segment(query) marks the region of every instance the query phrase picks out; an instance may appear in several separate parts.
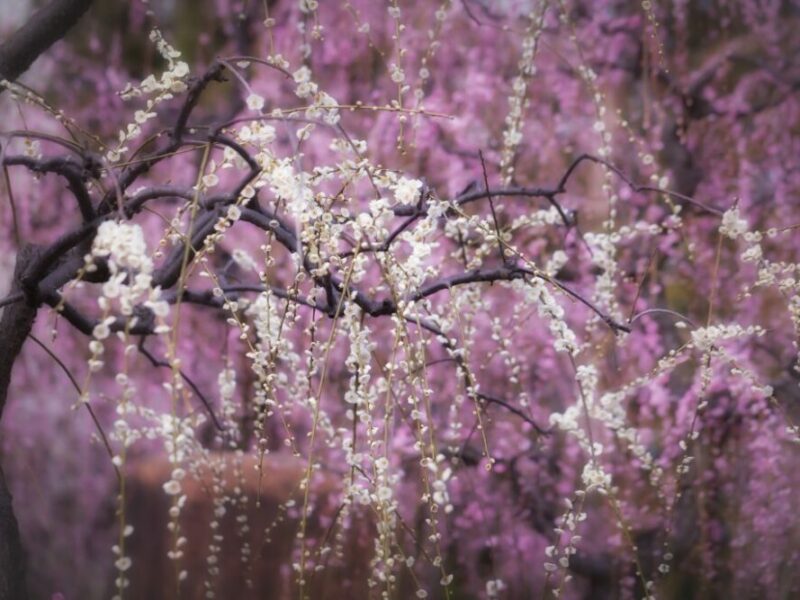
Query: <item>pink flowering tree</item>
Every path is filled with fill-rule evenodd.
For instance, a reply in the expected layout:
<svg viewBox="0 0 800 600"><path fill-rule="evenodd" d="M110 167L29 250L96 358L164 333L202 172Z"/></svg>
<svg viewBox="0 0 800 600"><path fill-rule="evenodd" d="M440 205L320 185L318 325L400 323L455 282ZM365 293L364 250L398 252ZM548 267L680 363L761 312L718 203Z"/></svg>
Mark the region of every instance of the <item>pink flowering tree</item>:
<svg viewBox="0 0 800 600"><path fill-rule="evenodd" d="M0 48L3 266L9 286L0 304L0 444L0 599L44 596L138 598L217 597L382 598L788 598L800 593L800 532L794 506L798 485L798 337L800 333L800 190L799 11L792 2L445 0L424 3L304 0L98 3L56 0L30 16L23 10ZM155 460L168 466L152 491L165 503L163 531L137 521L136 473ZM291 489L265 527L258 516L282 458L297 466ZM152 587L140 565L157 541L168 572ZM187 516L199 488L213 510L202 524ZM267 558L282 565L265 585L258 575ZM272 536L278 520L291 532L286 549ZM363 569L347 562L356 547Z"/></svg>

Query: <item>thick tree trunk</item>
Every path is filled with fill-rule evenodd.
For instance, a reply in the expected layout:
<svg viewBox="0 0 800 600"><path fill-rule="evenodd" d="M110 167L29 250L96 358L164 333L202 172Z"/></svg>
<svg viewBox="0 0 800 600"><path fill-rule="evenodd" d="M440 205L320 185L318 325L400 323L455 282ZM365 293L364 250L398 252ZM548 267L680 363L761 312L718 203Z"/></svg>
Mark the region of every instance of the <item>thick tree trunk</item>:
<svg viewBox="0 0 800 600"><path fill-rule="evenodd" d="M12 506L12 498L0 465L0 600L24 600L28 598L25 575L25 558L18 527ZM5 307L0 322L0 419L7 400L13 366L33 325L37 310L31 303L24 300ZM38 255L38 248L29 246L22 249L18 255L10 295L20 291L19 280L30 262Z"/></svg>
<svg viewBox="0 0 800 600"><path fill-rule="evenodd" d="M11 495L7 487L3 471L0 466L0 600L24 600L28 599L25 577L25 558L15 517L13 512Z"/></svg>
<svg viewBox="0 0 800 600"><path fill-rule="evenodd" d="M63 37L88 9L93 0L53 0L34 14L23 27L0 44L0 79L14 80L24 72L41 53ZM18 527L12 506L12 497L0 465L0 600L27 600L25 558ZM12 368L33 325L37 309L34 302L23 301L5 307L0 322L0 420L7 400ZM20 290L19 280L30 262L37 256L39 249L30 245L18 253L11 294Z"/></svg>

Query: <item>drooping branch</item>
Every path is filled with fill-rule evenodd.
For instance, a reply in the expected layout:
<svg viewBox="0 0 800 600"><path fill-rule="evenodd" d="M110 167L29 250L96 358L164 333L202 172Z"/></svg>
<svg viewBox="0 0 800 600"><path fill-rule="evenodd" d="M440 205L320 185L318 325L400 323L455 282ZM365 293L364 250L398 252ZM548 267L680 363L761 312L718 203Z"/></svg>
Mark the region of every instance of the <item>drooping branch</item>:
<svg viewBox="0 0 800 600"><path fill-rule="evenodd" d="M648 185L640 185L636 183L618 168L606 160L589 154L581 154L570 164L560 180L557 187L559 193L566 191L566 184L577 168L582 162L593 162L603 166L612 172L618 177L636 193L642 193L647 192L664 194L691 205L704 211L718 216L722 215L723 211L705 204L689 196L670 190Z"/></svg>
<svg viewBox="0 0 800 600"><path fill-rule="evenodd" d="M160 146L140 160L122 170L117 179L117 185L109 190L103 198L98 209L98 214L106 215L112 212L116 207L116 199L119 191L125 192L139 177L145 174L157 164L171 156L185 144L184 136L190 116L196 108L203 93L213 81L223 81L222 66L217 63L213 63L202 76L191 82L183 104L175 124L170 131L170 140Z"/></svg>
<svg viewBox="0 0 800 600"><path fill-rule="evenodd" d="M477 398L488 404L494 404L501 407L515 415L533 427L538 433L543 434L550 433L550 430L544 429L520 409L501 399L481 393L477 394Z"/></svg>
<svg viewBox="0 0 800 600"><path fill-rule="evenodd" d="M221 67L215 63L199 78L192 82L175 124L170 129L170 140L121 171L95 209L81 186L69 185L84 215L85 224L54 242L28 269L23 280L27 293L38 301L57 307L62 317L84 334L90 335L98 322L62 298L58 290L79 272L95 231L102 221L114 217L131 218L142 210L149 201L169 197L198 202L199 211L186 238L190 243L189 262L193 261L209 237L214 233L227 205L238 202L242 191L260 174L260 167L246 148L227 135L223 126L192 129L192 140L185 133L190 130L189 120L203 92L212 81L221 80ZM314 301L276 286L268 288L276 296L311 307L333 317L342 296L358 305L365 314L376 317L398 314L401 310L394 299L374 297L352 284L346 284L334 273L318 274L319 267L304 250L293 224L270 209L262 207L256 197L241 207L241 220L271 234L273 239L289 253L302 255L300 266L326 294L327 302ZM166 185L147 186L131 196L125 196L132 184L152 167L186 146L201 147L208 144L230 148L249 166L248 172L227 191L209 197L192 189ZM419 302L456 286L538 277L590 308L615 332L630 330L627 326L616 322L576 291L554 279L504 261L501 267L467 270L428 281L416 291L396 301L405 304ZM541 198L557 210L565 228L575 228L575 215L559 203L558 196L566 192L567 183L581 162L590 161L605 165L636 191L664 191L637 185L612 165L589 155L580 155L569 167L555 186L548 188L490 188L485 178L483 190L469 188L451 200L453 207L444 218L466 205L487 199L494 214L493 200L508 197ZM165 299L172 302L179 295L183 301L225 310L225 301L209 291L174 290L185 261L185 241L172 250L154 274L153 284L165 290ZM394 207L395 217L405 217L381 244L359 248L358 252L388 252L417 221L428 214L428 202L432 193L426 190L415 205ZM15 162L33 171L53 172L64 176L70 183L95 176L88 161L84 167L74 159L28 159ZM154 333L154 318L148 308L136 307L137 320L133 328L121 317L111 324L111 330L146 336ZM526 414L507 402L488 395L479 395L476 399L484 405L494 404L516 415L543 432ZM263 286L222 286L225 296L264 291ZM85 281L103 282L109 276L102 263L98 270L84 277ZM402 316L438 336L447 337L432 324ZM467 382L470 376L465 364L458 364ZM689 198L683 199L711 212L717 212ZM344 259L356 253L352 251L339 255ZM198 395L209 410L209 406L198 390ZM156 359L156 366L165 366ZM86 162L85 153L78 152ZM195 135L204 129L205 135Z"/></svg>
<svg viewBox="0 0 800 600"><path fill-rule="evenodd" d="M544 428L518 408L505 401L484 393L476 392L476 386L470 369L463 354L459 352L453 340L435 324L429 320L406 316L406 321L432 333L451 356L463 379L468 392L476 401L485 404L494 404L501 407L514 414L533 427L537 434L542 435L550 434L550 430Z"/></svg>
<svg viewBox="0 0 800 600"><path fill-rule="evenodd" d="M222 213L217 209L213 209L198 216L191 231L187 236L190 242L189 251L189 260L191 261L196 252L200 250L207 237L213 233L216 225ZM154 276L154 285L158 285L165 289L174 286L179 279L181 270L184 266L185 242L172 251L164 263L157 271Z"/></svg>
<svg viewBox="0 0 800 600"><path fill-rule="evenodd" d="M197 385L182 369L178 369L179 375L193 391L200 400L209 416L214 426L220 431L224 431L225 427L220 423L214 412L210 402ZM145 356L154 367L170 368L173 366L167 361L159 359L144 346L145 338L143 335L138 346L139 352Z"/></svg>

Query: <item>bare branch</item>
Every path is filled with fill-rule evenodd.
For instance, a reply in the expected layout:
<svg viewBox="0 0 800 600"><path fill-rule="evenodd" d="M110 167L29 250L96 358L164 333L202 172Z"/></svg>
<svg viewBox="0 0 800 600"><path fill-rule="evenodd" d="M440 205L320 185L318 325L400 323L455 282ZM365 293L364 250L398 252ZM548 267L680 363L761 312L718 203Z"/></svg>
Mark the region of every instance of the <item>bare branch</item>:
<svg viewBox="0 0 800 600"><path fill-rule="evenodd" d="M0 76L11 81L15 80L28 69L39 56L51 46L65 36L68 31L73 27L92 4L92 0L53 0L37 12L17 31L8 38L0 47Z"/></svg>
<svg viewBox="0 0 800 600"><path fill-rule="evenodd" d="M209 401L190 377L181 369L178 370L181 377L190 387L201 402L209 415L215 427L220 431L225 431L225 427L218 420ZM159 360L148 350L144 346L145 337L142 337L137 349L148 359L153 366L164 368L170 368L173 366L167 361Z"/></svg>

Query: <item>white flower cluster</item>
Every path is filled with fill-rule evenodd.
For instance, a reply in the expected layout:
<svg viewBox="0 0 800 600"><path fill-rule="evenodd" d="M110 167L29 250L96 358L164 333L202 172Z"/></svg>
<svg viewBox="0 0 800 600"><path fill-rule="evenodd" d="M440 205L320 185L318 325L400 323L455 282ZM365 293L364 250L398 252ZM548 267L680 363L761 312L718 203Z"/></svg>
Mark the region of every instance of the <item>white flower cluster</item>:
<svg viewBox="0 0 800 600"><path fill-rule="evenodd" d="M190 418L184 418L167 414L157 414L156 434L164 441L167 454L173 463L182 463L190 457L195 444L195 426L197 422ZM172 476L174 480L180 481L181 477Z"/></svg>
<svg viewBox="0 0 800 600"><path fill-rule="evenodd" d="M435 19L433 27L428 29L426 36L429 41L427 49L420 61L420 67L418 71L418 80L413 93L415 101L415 109L420 109L422 101L425 95L424 89L431 76L430 65L436 53L440 48L442 44L439 38L442 32L444 23L452 7L452 0L443 0L434 14ZM419 124L419 119L416 119L414 125L415 129Z"/></svg>
<svg viewBox="0 0 800 600"><path fill-rule="evenodd" d="M399 177L393 187L395 198L400 205L416 205L420 198L420 191L422 187L422 182L418 180L403 177Z"/></svg>
<svg viewBox="0 0 800 600"><path fill-rule="evenodd" d="M583 509L583 502L586 492L580 489L574 492L579 501L577 508L570 498L564 498L566 510L557 520L558 526L553 529L558 536L559 543L545 547L546 560L543 565L547 579L561 569L566 570L569 566L571 557L577 553L576 545L582 540L582 536L576 533L578 524L586 520L587 514ZM564 572L563 583L569 582L572 577L571 573ZM560 597L560 588L553 591L556 597ZM568 536L564 545L560 547L565 535Z"/></svg>
<svg viewBox="0 0 800 600"><path fill-rule="evenodd" d="M527 212L523 215L518 216L514 218L509 227L509 231L516 231L528 227L539 227L557 225L562 222L561 217L558 211L554 206L547 209Z"/></svg>
<svg viewBox="0 0 800 600"><path fill-rule="evenodd" d="M716 325L695 329L691 334L692 343L694 347L703 352L710 352L714 346L720 342L753 335L760 336L764 335L765 331L761 326L753 325L746 327L736 323L724 325Z"/></svg>
<svg viewBox="0 0 800 600"><path fill-rule="evenodd" d="M495 600L500 597L501 592L506 589L506 586L502 579L492 579L487 581L485 587L486 595L488 600Z"/></svg>
<svg viewBox="0 0 800 600"><path fill-rule="evenodd" d="M435 267L429 262L433 251L439 244L431 239L436 231L435 220L429 215L421 220L415 229L402 233L400 239L409 244L411 251L404 259L393 264L389 268L395 279L396 290L405 295L411 294L417 290L429 276L435 275Z"/></svg>
<svg viewBox="0 0 800 600"><path fill-rule="evenodd" d="M642 442L637 428L628 423L628 413L624 401L629 394L633 392L636 386L627 386L621 390L613 392L607 392L600 396L593 411L593 416L597 417L603 424L611 430L618 439L624 442L632 453L641 463L642 468L651 472L651 482L656 482L662 477L662 469L655 464L652 456Z"/></svg>
<svg viewBox="0 0 800 600"><path fill-rule="evenodd" d="M141 135L141 127L148 121L156 117L154 110L158 104L174 97L174 94L182 93L187 90L186 79L190 72L187 62L177 60L182 55L165 41L159 29L155 29L150 33L149 40L154 43L159 53L167 62L167 68L158 79L152 74L147 77L136 87L129 83L119 94L125 101L135 97L148 96L145 108L134 112L134 122L127 125L125 129L119 132L117 146L106 154L107 160L112 163L117 162L128 149L126 144Z"/></svg>
<svg viewBox="0 0 800 600"><path fill-rule="evenodd" d="M545 268L545 272L551 277L555 277L568 261L568 256L563 250L557 250L551 256Z"/></svg>
<svg viewBox="0 0 800 600"><path fill-rule="evenodd" d="M735 208L725 213L720 231L729 237L736 238L741 237L746 245L746 249L740 255L742 262L755 264L757 268L757 277L752 286L745 288L743 292L745 299L751 295L753 287L775 287L786 300L790 319L794 329L796 338L800 340L800 263L774 261L765 257L762 242L765 238L774 239L782 235L792 235L796 230L792 227L785 228L780 230L772 228L763 233L756 231L748 231L746 222L738 217L738 212L731 214ZM800 373L800 351L797 356L795 368Z"/></svg>
<svg viewBox="0 0 800 600"><path fill-rule="evenodd" d="M263 167L266 166L271 158L271 153L267 153L265 147L276 139L275 128L268 124L257 121L244 125L237 132L238 141L244 144L254 144L261 152L255 156L256 161ZM225 149L230 151L230 159L235 161L242 158L231 149Z"/></svg>
<svg viewBox="0 0 800 600"><path fill-rule="evenodd" d="M375 348L375 344L370 341L371 333L370 329L361 323L361 311L357 304L351 302L346 304L342 321L347 330L350 349L345 364L348 370L352 375L350 379L350 386L345 395L345 401L354 405L360 405L366 403L365 391L368 387L371 374L371 364L372 358L371 354Z"/></svg>
<svg viewBox="0 0 800 600"><path fill-rule="evenodd" d="M594 406L594 400L599 378L597 368L593 365L578 365L576 372L576 379L579 384L587 405L591 411Z"/></svg>
<svg viewBox="0 0 800 600"><path fill-rule="evenodd" d="M730 209L723 214L722 221L719 231L723 235L732 239L736 239L748 231L748 224L746 220L741 217L738 207L735 207Z"/></svg>
<svg viewBox="0 0 800 600"><path fill-rule="evenodd" d="M113 221L104 221L99 227L92 246L92 256L106 258L110 270L114 273L121 269L128 269L148 273L152 271L152 262L147 253L147 249L142 230L138 224L120 223Z"/></svg>
<svg viewBox="0 0 800 600"><path fill-rule="evenodd" d="M601 493L606 493L610 490L611 484L611 476L605 472L601 465L596 461L589 461L584 467L582 475L582 480L587 492L595 490Z"/></svg>
<svg viewBox="0 0 800 600"><path fill-rule="evenodd" d="M288 211L297 224L301 226L321 213L314 201L313 190L309 187L304 173L296 174L289 158L276 160L266 174L270 187L277 196L286 200Z"/></svg>
<svg viewBox="0 0 800 600"><path fill-rule="evenodd" d="M546 3L539 3L538 11L534 10L529 16L529 24L522 42L522 55L518 65L519 73L512 83L512 93L509 98L509 111L505 120L505 128L503 134L503 146L500 166L506 186L511 180L514 172L513 163L517 148L522 140L522 130L529 80L537 73L534 63L539 37L542 31L544 15L546 10Z"/></svg>
<svg viewBox="0 0 800 600"><path fill-rule="evenodd" d="M608 311L612 316L617 317L616 313L618 312L615 294L617 287L614 277L617 271L617 259L618 245L623 236L616 232L610 234L606 233L590 232L585 235L585 240L591 249L591 260L601 270L595 281L595 288L592 298L598 307Z"/></svg>
<svg viewBox="0 0 800 600"><path fill-rule="evenodd" d="M565 352L574 356L578 351L578 341L576 336L565 320L565 311L556 301L553 295L548 289L544 281L538 278L534 278L529 281L516 280L511 283L512 287L524 297L526 303L537 307L538 314L547 321L550 331L554 338L554 348L560 352Z"/></svg>
<svg viewBox="0 0 800 600"><path fill-rule="evenodd" d="M109 439L120 443L123 448L127 448L131 446L142 437L142 433L137 429L131 426L124 418L124 413L122 418L115 420L112 430L109 435ZM123 412L125 413L134 412L132 408L127 408L125 404L121 403L118 407L118 412ZM122 460L121 455L116 455L112 461L115 466L122 467Z"/></svg>
<svg viewBox="0 0 800 600"><path fill-rule="evenodd" d="M246 99L246 104L250 110L254 111L259 112L264 108L265 103L265 99L261 96L254 93L250 93Z"/></svg>
<svg viewBox="0 0 800 600"><path fill-rule="evenodd" d="M298 98L310 98L311 102L306 109L306 116L310 119L321 119L329 125L336 125L339 121L339 104L335 98L326 92L320 91L319 87L311 78L311 70L304 65L291 74L295 84L295 93ZM303 131L310 132L313 128L313 124L304 126ZM298 136L302 139L308 135L306 134Z"/></svg>
<svg viewBox="0 0 800 600"><path fill-rule="evenodd" d="M302 66L292 74L293 79L296 85L295 94L301 98L306 98L314 94L318 89L318 85L311 80L311 70L306 66Z"/></svg>
<svg viewBox="0 0 800 600"><path fill-rule="evenodd" d="M115 582L118 593L111 600L121 600L123 596L123 591L131 584L127 574L132 565L132 559L125 554L124 546L114 544L111 549L115 557L114 565L118 572ZM134 530L131 525L126 525L122 532L122 541L131 536Z"/></svg>
<svg viewBox="0 0 800 600"><path fill-rule="evenodd" d="M581 410L577 404L573 404L565 409L562 413L555 412L551 413L548 420L551 427L560 429L563 431L573 434L580 441L582 446L588 447L588 438L579 421Z"/></svg>
<svg viewBox="0 0 800 600"><path fill-rule="evenodd" d="M394 489L399 480L399 474L391 472L389 459L380 451L381 426L374 416L374 411L378 397L378 388L370 384L372 355L375 345L370 339L371 331L362 324L362 312L355 303L347 303L342 319L342 328L349 340L350 350L345 363L351 375L348 388L344 395L345 400L352 408L348 409L348 418L355 419L364 426L366 437L365 445L369 455L358 451L353 445L353 439L342 432L342 447L348 465L357 469L362 469L367 458L374 474L367 486L354 479L348 491L358 504L376 506L382 521L378 523L379 537L386 541L392 542L394 521L393 512L397 505ZM373 569L390 557L380 555L384 560L373 562Z"/></svg>
<svg viewBox="0 0 800 600"><path fill-rule="evenodd" d="M305 116L310 119L321 119L329 125L337 125L340 119L338 104L337 100L327 93L319 90L318 84L313 81L310 69L305 64L291 74L296 85L295 94L302 99L312 99L305 111ZM313 128L313 123L304 126L299 134L300 139L304 139Z"/></svg>
<svg viewBox="0 0 800 600"><path fill-rule="evenodd" d="M262 292L256 299L245 311L247 315L252 316L259 341L259 345L265 352L271 352L273 348L278 348L285 343L280 334L281 318L278 312L277 307L278 299L269 292Z"/></svg>
<svg viewBox="0 0 800 600"><path fill-rule="evenodd" d="M236 431L238 428L235 420L237 409L234 401L234 397L236 389L236 371L229 362L220 372L217 379L220 398L220 403L219 414L224 425L229 431ZM230 438L229 442L235 446L235 440Z"/></svg>
<svg viewBox="0 0 800 600"><path fill-rule="evenodd" d="M152 311L159 319L165 317L169 311L169 305L161 297L161 289L152 287L153 262L147 252L147 248L141 227L136 224L105 221L99 226L90 253L85 257L86 271L93 271L97 268L93 261L97 258L105 259L110 274L108 280L102 285L102 294L97 302L106 316L94 329L93 336L96 340L103 340L110 335L110 326L115 320L110 314L112 301L116 301L123 316L130 317L136 305L141 303Z"/></svg>
<svg viewBox="0 0 800 600"><path fill-rule="evenodd" d="M337 100L325 92L321 91L314 96L314 103L307 108L306 115L309 118L320 118L326 123L330 125L337 125L340 119L338 104Z"/></svg>
<svg viewBox="0 0 800 600"><path fill-rule="evenodd" d="M254 402L257 412L257 418L255 426L260 451L264 450L268 441L265 436L264 427L266 418L271 415L278 404L275 391L277 386L284 386L289 382L285 373L276 373L276 363L279 359L286 364L287 372L295 372L300 379L306 376L299 367L300 359L285 336L281 334L282 317L279 311L279 299L266 290L246 309L245 314L251 317L257 334L257 339L246 356L250 360L251 368L258 380ZM300 397L309 398L307 376L305 388L287 389L287 394L294 398L298 398L298 403L309 406L308 401ZM291 321L286 321L286 327L290 326Z"/></svg>
<svg viewBox="0 0 800 600"><path fill-rule="evenodd" d="M397 555L393 549L397 543L397 535L398 523L397 512L399 503L393 491L399 480L399 473L388 474L388 460L383 458L374 461L375 471L375 480L372 486L376 491L369 494L369 502L375 509L379 517L376 527L376 534L373 541L374 547L374 554L370 562L371 572L370 581L374 583L388 581L394 577L393 571L398 567ZM363 494L361 500L362 504L366 499Z"/></svg>

